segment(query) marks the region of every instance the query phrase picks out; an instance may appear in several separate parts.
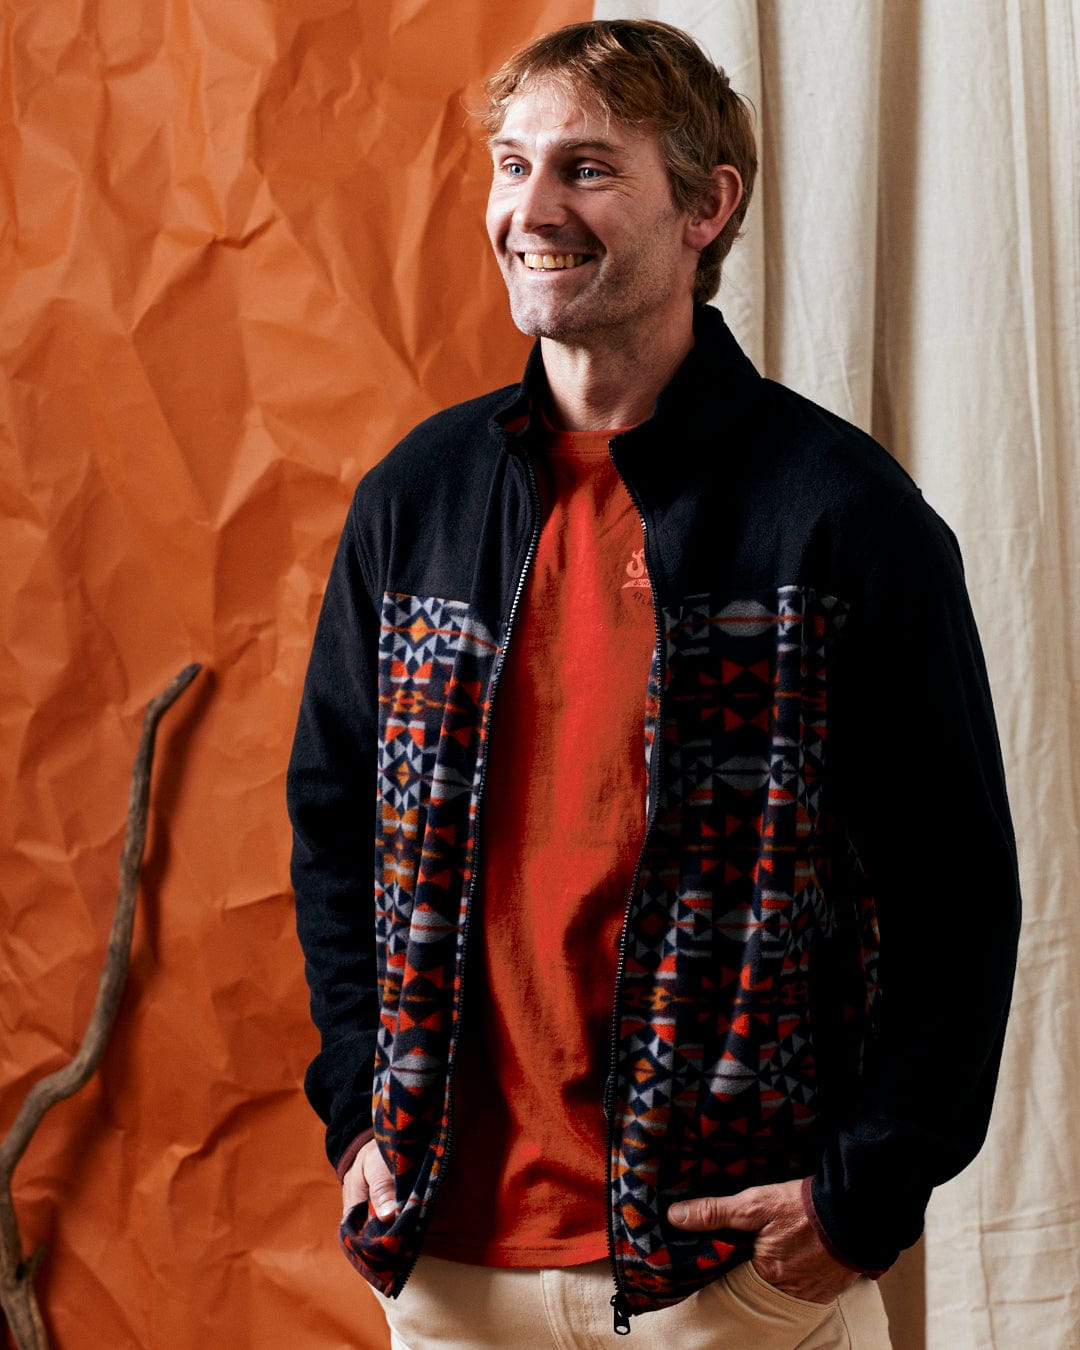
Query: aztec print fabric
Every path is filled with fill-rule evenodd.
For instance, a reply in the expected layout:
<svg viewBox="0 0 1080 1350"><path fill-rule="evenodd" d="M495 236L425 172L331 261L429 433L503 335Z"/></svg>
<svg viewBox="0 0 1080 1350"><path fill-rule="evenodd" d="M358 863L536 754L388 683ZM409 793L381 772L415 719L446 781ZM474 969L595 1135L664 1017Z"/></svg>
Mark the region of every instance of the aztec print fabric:
<svg viewBox="0 0 1080 1350"><path fill-rule="evenodd" d="M384 1156L393 1159L398 1182L399 1214L390 1230L374 1220L362 1234L342 1225L346 1251L389 1287L406 1234L415 1237L418 1217L426 1211L444 1157L449 1129L448 1072L453 1017L461 982L465 909L473 869L476 805L479 796L492 678L501 645L460 601L389 594L384 597L379 646L379 721L376 929L381 1014L376 1046L373 1118Z"/></svg>
<svg viewBox="0 0 1080 1350"><path fill-rule="evenodd" d="M831 860L821 854L829 655L846 610L841 603L801 587L716 602L697 596L664 613L664 672L658 688L651 681L643 737L657 768L654 817L628 918L620 993L611 1164L613 1248L621 1282L634 1312L679 1300L744 1255L721 1240L670 1231L659 1217L673 1199L805 1173L820 1112L811 1015L814 952L838 927L827 889ZM488 716L504 635L489 632L463 602L387 594L383 604L379 657L380 714L377 936L382 1015L377 1048L374 1119L377 1137L398 1178L398 1214L390 1226L370 1216L359 1230L347 1219L342 1231L346 1251L367 1277L386 1291L400 1285L417 1252L450 1137L450 1071L476 844ZM856 1035L873 1000L873 951L867 951L862 1007L855 1010ZM859 916L847 916L841 927L850 934Z"/></svg>
<svg viewBox="0 0 1080 1350"><path fill-rule="evenodd" d="M714 605L706 595L664 612L666 648L660 800L629 925L621 995L611 1178L616 1258L634 1311L683 1298L737 1255L735 1247L719 1239L670 1229L659 1217L678 1196L698 1196L803 1174L820 1113L811 1016L812 954L836 926L826 889L829 865L820 845L827 732L827 673L830 648L846 614L842 603L800 587ZM873 951L864 954L866 1014L874 996Z"/></svg>

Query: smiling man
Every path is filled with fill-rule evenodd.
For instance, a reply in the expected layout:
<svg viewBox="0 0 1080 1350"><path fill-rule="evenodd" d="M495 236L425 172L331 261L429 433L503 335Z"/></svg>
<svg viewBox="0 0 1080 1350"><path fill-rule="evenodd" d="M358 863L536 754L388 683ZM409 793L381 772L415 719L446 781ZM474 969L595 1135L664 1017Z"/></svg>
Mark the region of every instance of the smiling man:
<svg viewBox="0 0 1080 1350"><path fill-rule="evenodd" d="M953 538L887 452L850 425L757 374L709 301L745 214L757 164L747 107L688 36L657 22L579 24L534 42L489 80L486 118L494 170L486 223L518 327L538 339L521 384L456 407L421 424L360 483L333 566L305 686L289 781L298 923L322 1048L306 1079L343 1187L345 1253L383 1297L394 1347L591 1346L632 1329L644 1346L880 1349L889 1336L875 1277L918 1237L929 1192L973 1157L987 1127L1010 992L1018 923L1015 854L986 679Z"/></svg>
<svg viewBox="0 0 1080 1350"><path fill-rule="evenodd" d="M615 427L646 418L658 393L692 345L693 282L702 250L713 242L744 196L739 170L728 164L715 166L692 210L677 206L657 135L645 127L615 122L603 108L583 106L572 90L550 80L522 88L505 109L498 132L490 139L495 173L486 216L489 236L506 280L513 319L520 330L543 339L549 385L579 403L583 396L601 399L594 412L558 410L564 426ZM747 131L744 172L753 174L752 141Z"/></svg>

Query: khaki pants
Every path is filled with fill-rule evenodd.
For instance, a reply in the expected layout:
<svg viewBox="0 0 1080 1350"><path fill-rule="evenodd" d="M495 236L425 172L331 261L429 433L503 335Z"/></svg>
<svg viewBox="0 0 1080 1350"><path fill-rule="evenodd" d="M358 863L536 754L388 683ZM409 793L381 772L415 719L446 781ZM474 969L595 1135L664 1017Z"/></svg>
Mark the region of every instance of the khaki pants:
<svg viewBox="0 0 1080 1350"><path fill-rule="evenodd" d="M615 1337L610 1300L614 1288L607 1260L562 1269L526 1270L489 1268L421 1257L398 1300L380 1298L390 1326L392 1350L430 1350L435 1347L469 1350L492 1347L526 1350L592 1350L620 1343L632 1350L890 1350L887 1319L877 1284L864 1277L831 1304L813 1304L772 1288L747 1262L675 1307L631 1318L632 1338Z"/></svg>

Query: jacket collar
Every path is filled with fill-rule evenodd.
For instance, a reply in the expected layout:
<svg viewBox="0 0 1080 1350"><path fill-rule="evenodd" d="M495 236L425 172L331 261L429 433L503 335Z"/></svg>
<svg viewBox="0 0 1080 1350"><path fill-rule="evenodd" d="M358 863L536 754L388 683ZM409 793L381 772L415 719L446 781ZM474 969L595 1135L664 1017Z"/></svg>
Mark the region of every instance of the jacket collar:
<svg viewBox="0 0 1080 1350"><path fill-rule="evenodd" d="M761 377L749 358L743 353L719 311L712 306L696 305L694 311L694 345L659 396L649 419L614 439L629 446L695 423L702 415L714 419L718 402L738 418L760 384ZM535 342L530 353L521 383L510 391L507 399L493 413L493 425L512 449L528 444L532 434L542 425L539 411L546 384L540 342Z"/></svg>

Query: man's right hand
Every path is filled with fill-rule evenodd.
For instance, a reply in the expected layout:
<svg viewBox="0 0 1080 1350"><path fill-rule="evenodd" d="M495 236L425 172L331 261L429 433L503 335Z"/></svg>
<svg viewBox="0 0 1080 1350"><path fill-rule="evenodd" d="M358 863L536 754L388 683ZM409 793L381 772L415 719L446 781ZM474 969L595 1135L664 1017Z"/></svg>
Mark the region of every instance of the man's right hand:
<svg viewBox="0 0 1080 1350"><path fill-rule="evenodd" d="M384 1222L393 1216L396 1206L394 1181L381 1156L374 1138L363 1145L343 1179L343 1215L347 1215L354 1206L369 1201L377 1217Z"/></svg>

